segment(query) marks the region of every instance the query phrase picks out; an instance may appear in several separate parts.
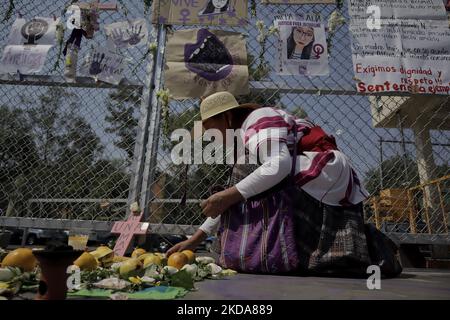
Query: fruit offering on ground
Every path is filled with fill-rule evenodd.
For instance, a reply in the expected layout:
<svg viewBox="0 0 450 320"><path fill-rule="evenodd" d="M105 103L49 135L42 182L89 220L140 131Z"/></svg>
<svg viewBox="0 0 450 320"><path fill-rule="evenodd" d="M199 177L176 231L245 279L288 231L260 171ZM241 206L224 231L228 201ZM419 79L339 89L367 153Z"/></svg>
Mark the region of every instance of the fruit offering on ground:
<svg viewBox="0 0 450 320"><path fill-rule="evenodd" d="M122 262L120 266L119 271L121 278L126 279L126 280L130 277L140 276L143 270L143 266L141 262L137 259L132 259Z"/></svg>
<svg viewBox="0 0 450 320"><path fill-rule="evenodd" d="M0 268L0 282L7 282L11 280L15 277L15 273L11 270L13 268Z"/></svg>
<svg viewBox="0 0 450 320"><path fill-rule="evenodd" d="M27 248L19 248L10 252L3 260L1 265L3 268L8 267L17 267L21 269L26 272L30 272L34 270L37 264L37 261L31 249Z"/></svg>
<svg viewBox="0 0 450 320"><path fill-rule="evenodd" d="M106 246L100 246L95 250L89 253L92 255L97 259L99 266L106 268L111 266L114 261L114 251L108 247Z"/></svg>
<svg viewBox="0 0 450 320"><path fill-rule="evenodd" d="M142 248L136 248L132 253L131 257L133 258L137 258L142 255L146 253L146 250Z"/></svg>
<svg viewBox="0 0 450 320"><path fill-rule="evenodd" d="M113 263L118 263L123 262L132 258L129 257L115 256L113 258Z"/></svg>
<svg viewBox="0 0 450 320"><path fill-rule="evenodd" d="M188 258L184 253L178 252L176 252L169 256L168 260L167 265L178 269L178 270L182 268L184 265L188 264L189 259Z"/></svg>
<svg viewBox="0 0 450 320"><path fill-rule="evenodd" d="M154 256L154 254L152 253L145 253L141 255L136 258L141 261L143 263L147 257Z"/></svg>
<svg viewBox="0 0 450 320"><path fill-rule="evenodd" d="M210 263L215 263L215 259L211 257L206 256L196 257L196 262L200 265L206 265Z"/></svg>
<svg viewBox="0 0 450 320"><path fill-rule="evenodd" d="M82 271L91 271L97 268L98 264L96 258L91 254L87 252L84 252L78 259L74 261L74 265L78 266Z"/></svg>
<svg viewBox="0 0 450 320"><path fill-rule="evenodd" d="M145 269L146 268L149 266L154 264L155 265L161 266L163 263L161 257L155 255L151 255L146 257L143 263Z"/></svg>
<svg viewBox="0 0 450 320"><path fill-rule="evenodd" d="M193 277L195 277L197 274L198 268L196 264L185 264L187 265L183 266L181 270L185 270Z"/></svg>
<svg viewBox="0 0 450 320"><path fill-rule="evenodd" d="M190 250L185 250L181 252L181 253L185 254L188 258L188 264L193 264L195 261L196 257L194 252Z"/></svg>

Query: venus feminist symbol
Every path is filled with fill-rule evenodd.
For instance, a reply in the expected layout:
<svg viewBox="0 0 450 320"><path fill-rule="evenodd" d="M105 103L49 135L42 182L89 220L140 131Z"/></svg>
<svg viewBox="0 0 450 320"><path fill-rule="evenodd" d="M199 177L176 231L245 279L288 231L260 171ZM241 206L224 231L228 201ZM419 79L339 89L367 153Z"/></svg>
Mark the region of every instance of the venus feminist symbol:
<svg viewBox="0 0 450 320"><path fill-rule="evenodd" d="M44 36L44 35L48 30L49 26L48 24L45 20L36 18L31 20L25 24L23 26L21 29L21 33L24 38L28 40L27 41L24 45L36 45L35 41L36 41Z"/></svg>

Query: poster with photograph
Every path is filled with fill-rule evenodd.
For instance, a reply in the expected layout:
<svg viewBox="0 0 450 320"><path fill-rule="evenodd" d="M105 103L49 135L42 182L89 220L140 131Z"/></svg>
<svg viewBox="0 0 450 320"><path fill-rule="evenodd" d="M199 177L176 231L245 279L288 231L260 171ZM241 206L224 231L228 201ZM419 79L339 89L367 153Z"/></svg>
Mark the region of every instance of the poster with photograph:
<svg viewBox="0 0 450 320"><path fill-rule="evenodd" d="M262 3L269 4L336 4L336 0L262 0Z"/></svg>
<svg viewBox="0 0 450 320"><path fill-rule="evenodd" d="M119 84L123 77L123 73L125 69L127 63L126 58L122 56L108 50L108 49L99 47L92 50L90 54L86 57L81 66L80 71L81 75L94 78L98 80L116 85Z"/></svg>
<svg viewBox="0 0 450 320"><path fill-rule="evenodd" d="M110 48L126 48L141 45L147 43L148 35L148 30L147 25L145 19L135 19L137 20L119 22L113 23L105 26L105 31L107 36L108 46Z"/></svg>
<svg viewBox="0 0 450 320"><path fill-rule="evenodd" d="M18 70L22 74L28 74L32 73L39 72L43 69L49 49L53 46L49 45L29 46L19 45L7 45L3 51L3 55L0 64L0 74L12 73L17 73Z"/></svg>
<svg viewBox="0 0 450 320"><path fill-rule="evenodd" d="M165 0L153 0L153 23L157 23L173 25L217 25L240 26L245 26L247 23L248 0L185 0L181 1Z"/></svg>
<svg viewBox="0 0 450 320"><path fill-rule="evenodd" d="M59 22L59 18L57 19L41 17L36 17L28 21L23 18L17 18L13 24L11 29L8 40L8 45L56 45L56 27Z"/></svg>
<svg viewBox="0 0 450 320"><path fill-rule="evenodd" d="M450 31L448 24L447 17L442 0L393 0L389 2L368 0L351 0L349 10L351 18L350 29L352 36L352 54L357 90L362 93L383 92L408 92L450 95ZM380 17L378 23L366 9L372 4L380 8Z"/></svg>
<svg viewBox="0 0 450 320"><path fill-rule="evenodd" d="M328 54L324 23L321 16L317 14L306 14L304 15L275 17L275 25L279 31L278 62L278 74L283 75L304 75L308 76L327 75L329 74Z"/></svg>
<svg viewBox="0 0 450 320"><path fill-rule="evenodd" d="M219 30L197 29L176 31L168 37L166 52L165 84L175 98L198 98L209 95L217 91L228 91L236 95L249 94L249 88L248 81L249 75L247 61L246 41L243 34Z"/></svg>

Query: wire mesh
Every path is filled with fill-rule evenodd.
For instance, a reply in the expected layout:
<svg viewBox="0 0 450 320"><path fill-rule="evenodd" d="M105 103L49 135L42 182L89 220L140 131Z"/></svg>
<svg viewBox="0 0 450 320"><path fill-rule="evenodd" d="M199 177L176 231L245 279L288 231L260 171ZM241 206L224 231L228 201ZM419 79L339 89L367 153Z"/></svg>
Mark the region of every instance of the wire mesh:
<svg viewBox="0 0 450 320"><path fill-rule="evenodd" d="M247 26L235 27L219 26L210 28L240 32L246 34L251 94L239 97L240 102L257 102L276 105L300 116L309 118L337 138L339 148L351 159L356 171L371 195L365 204L365 217L386 232L448 234L450 203L448 178L433 184L426 184L450 174L450 112L449 96L391 95L361 95L356 92L351 53L351 41L346 3L341 11L347 22L330 37L329 76L306 77L277 75L275 70L278 39L275 34L262 43L257 40L259 33L256 23L260 19L267 28L272 25L275 14L320 12L325 23L336 9L336 5L269 5L257 3L255 17L249 0L249 17ZM127 79L140 85L105 88L91 87L0 84L0 215L17 217L113 221L124 218L134 172L133 162L137 133L140 128L142 89L149 60L146 46L121 50L130 61L124 74ZM177 128L191 129L199 116L199 99L170 101L168 112L157 116L154 149L145 151L155 165L144 189L150 190L150 199L140 205L149 209L148 222L174 226L166 232L183 233L185 229L176 226L198 226L203 220L198 201L207 198L210 186L227 184L230 168L226 165L192 165L185 179L183 166L173 164L170 157L171 146L170 133ZM148 1L119 1L119 11L100 13L100 25L145 16L151 29ZM15 0L14 14L20 13L25 17L60 15L61 9L68 4L64 1L35 1ZM58 50L58 45L49 52L43 75L62 75L64 62L57 64ZM86 56L93 46L103 45L105 41L104 31L98 31L93 40L83 40L80 57ZM0 23L0 43L5 44L14 16ZM188 198L186 208L178 205L186 189ZM201 26L170 26L168 32ZM9 1L2 0L2 7L7 8Z"/></svg>

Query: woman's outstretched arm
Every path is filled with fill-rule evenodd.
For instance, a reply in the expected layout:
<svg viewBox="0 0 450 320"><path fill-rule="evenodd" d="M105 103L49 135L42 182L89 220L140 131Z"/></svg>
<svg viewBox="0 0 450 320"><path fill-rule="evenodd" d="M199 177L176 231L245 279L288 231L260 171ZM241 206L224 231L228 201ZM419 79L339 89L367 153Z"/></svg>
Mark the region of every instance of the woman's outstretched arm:
<svg viewBox="0 0 450 320"><path fill-rule="evenodd" d="M292 163L292 157L286 144L282 143L272 150L268 148L267 155L260 157L263 164L248 176L235 185L241 195L246 199L261 193L275 186L290 174ZM266 147L264 144L259 147Z"/></svg>

